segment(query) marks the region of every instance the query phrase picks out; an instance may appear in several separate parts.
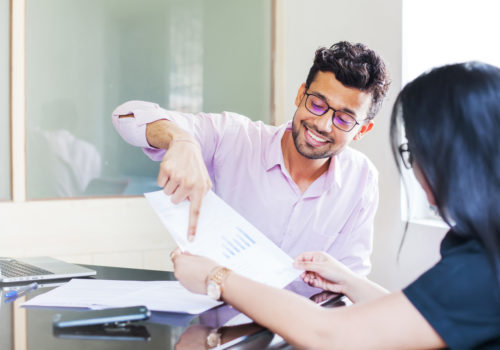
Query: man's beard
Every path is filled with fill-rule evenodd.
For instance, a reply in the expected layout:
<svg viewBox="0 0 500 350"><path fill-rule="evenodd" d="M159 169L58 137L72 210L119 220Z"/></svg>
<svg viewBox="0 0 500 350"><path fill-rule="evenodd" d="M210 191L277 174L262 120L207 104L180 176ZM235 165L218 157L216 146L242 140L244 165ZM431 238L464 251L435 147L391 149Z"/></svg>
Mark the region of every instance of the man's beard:
<svg viewBox="0 0 500 350"><path fill-rule="evenodd" d="M297 151L303 156L310 159L318 159L329 158L335 155L334 151L328 148L321 152L313 152L307 145L303 145L299 144L299 125L296 126L296 123L292 122L292 137ZM331 145L334 143L328 143Z"/></svg>

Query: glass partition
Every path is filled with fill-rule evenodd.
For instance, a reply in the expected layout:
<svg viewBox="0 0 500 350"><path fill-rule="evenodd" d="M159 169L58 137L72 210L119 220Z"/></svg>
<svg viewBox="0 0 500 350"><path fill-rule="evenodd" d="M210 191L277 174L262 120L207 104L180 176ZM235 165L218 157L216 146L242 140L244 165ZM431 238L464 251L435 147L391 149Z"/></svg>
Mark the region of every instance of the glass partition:
<svg viewBox="0 0 500 350"><path fill-rule="evenodd" d="M11 195L11 185L10 138L10 6L8 0L1 0L0 3L0 138L1 142L0 149L0 165L2 170L0 173L0 200L10 199Z"/></svg>
<svg viewBox="0 0 500 350"><path fill-rule="evenodd" d="M112 128L110 114L116 106L130 99L153 101L166 108L192 112L219 112L230 110L268 122L270 117L271 51L271 5L269 1L223 0L27 0L27 194L29 199L113 195L133 195L156 189L158 165L145 156L140 149L127 145Z"/></svg>

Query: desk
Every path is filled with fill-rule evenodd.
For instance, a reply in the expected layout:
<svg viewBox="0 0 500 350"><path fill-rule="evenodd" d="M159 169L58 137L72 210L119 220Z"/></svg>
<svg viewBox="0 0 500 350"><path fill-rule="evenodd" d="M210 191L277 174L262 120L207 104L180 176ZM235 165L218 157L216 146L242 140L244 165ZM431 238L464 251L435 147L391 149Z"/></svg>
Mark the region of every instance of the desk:
<svg viewBox="0 0 500 350"><path fill-rule="evenodd" d="M199 344L203 344L210 329L220 327L232 317L239 314L236 310L226 305L207 311L200 315L192 316L184 314L162 313L153 312L149 321L140 323L147 329L148 337L127 337L122 334L114 338L109 336L104 339L98 339L94 336L90 335L72 337L67 335L53 335L52 320L54 315L65 310L34 308L23 309L18 306L25 301L26 295L13 303L4 303L3 296L0 305L0 350L52 350L73 349L77 350L92 349L121 350L134 349L160 349L164 350L173 349L177 350L202 348ZM223 340L233 337L239 339L238 343L228 348L233 349L292 349L280 337L257 325L253 324L242 327L236 328L224 328ZM120 268L86 265L98 272L95 278L114 280L175 280L172 272ZM26 298L32 298L55 287L47 286L29 294ZM330 299L330 306L345 305L342 298L336 297ZM58 281L59 284L66 281Z"/></svg>

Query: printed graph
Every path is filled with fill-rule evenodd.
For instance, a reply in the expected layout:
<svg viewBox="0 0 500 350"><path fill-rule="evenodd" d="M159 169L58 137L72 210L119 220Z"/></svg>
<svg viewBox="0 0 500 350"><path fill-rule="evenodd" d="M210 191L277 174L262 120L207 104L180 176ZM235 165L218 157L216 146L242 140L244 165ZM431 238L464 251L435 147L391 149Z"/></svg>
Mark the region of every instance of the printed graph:
<svg viewBox="0 0 500 350"><path fill-rule="evenodd" d="M255 240L247 233L239 227L236 227L237 231L230 237L223 235L222 238L222 242L223 254L225 258L230 259L231 257L236 255L256 244Z"/></svg>

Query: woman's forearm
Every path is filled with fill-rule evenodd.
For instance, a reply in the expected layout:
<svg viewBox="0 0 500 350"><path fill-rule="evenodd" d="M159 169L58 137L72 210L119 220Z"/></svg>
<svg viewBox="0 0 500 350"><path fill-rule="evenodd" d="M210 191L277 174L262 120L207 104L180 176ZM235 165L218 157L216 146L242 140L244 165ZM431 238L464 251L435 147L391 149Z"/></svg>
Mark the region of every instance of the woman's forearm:
<svg viewBox="0 0 500 350"><path fill-rule="evenodd" d="M372 281L364 277L353 274L343 283L342 293L347 297L354 303L372 300L380 297L384 295L390 293L386 289Z"/></svg>
<svg viewBox="0 0 500 350"><path fill-rule="evenodd" d="M333 324L331 319L327 323L325 319L326 309L303 297L286 290L277 289L253 281L235 273L231 272L224 283L223 292L223 299L230 304L253 319L257 323L279 334L290 344L300 347L315 348L314 343L318 341L325 341L331 334Z"/></svg>
<svg viewBox="0 0 500 350"><path fill-rule="evenodd" d="M257 323L279 334L288 342L298 347L315 348L321 348L332 344L331 336L335 336L335 329L340 329L340 324L335 327L335 322L341 322L339 318L332 317L332 309L326 309L303 297L289 291L273 288L251 280L235 273L231 272L225 281L222 295L224 300L252 318ZM368 301L376 299L388 293L384 288L367 279L353 274L353 278L346 281L346 294L353 302ZM341 340L337 334L335 341Z"/></svg>
<svg viewBox="0 0 500 350"><path fill-rule="evenodd" d="M223 299L240 311L246 314L259 324L282 336L286 341L298 348L317 349L394 349L443 348L445 343L401 291L386 295L379 298L346 307L324 308L303 297L288 291L270 287L241 276L234 272L228 271L219 281ZM175 275L184 286L193 292L207 294L207 281L218 281L211 276L212 271L220 271L216 262L203 257L177 252L172 255L175 268ZM362 290L369 290L365 297L375 298L376 294L385 292L366 280L359 279L350 286L360 283Z"/></svg>
<svg viewBox="0 0 500 350"><path fill-rule="evenodd" d="M346 307L332 308L323 308L304 298L289 291L269 287L245 278L233 272L227 277L223 290L223 299L261 325L280 335L290 344L297 348L318 349L399 349L444 348L445 344L436 332L401 292L387 294L377 299Z"/></svg>

